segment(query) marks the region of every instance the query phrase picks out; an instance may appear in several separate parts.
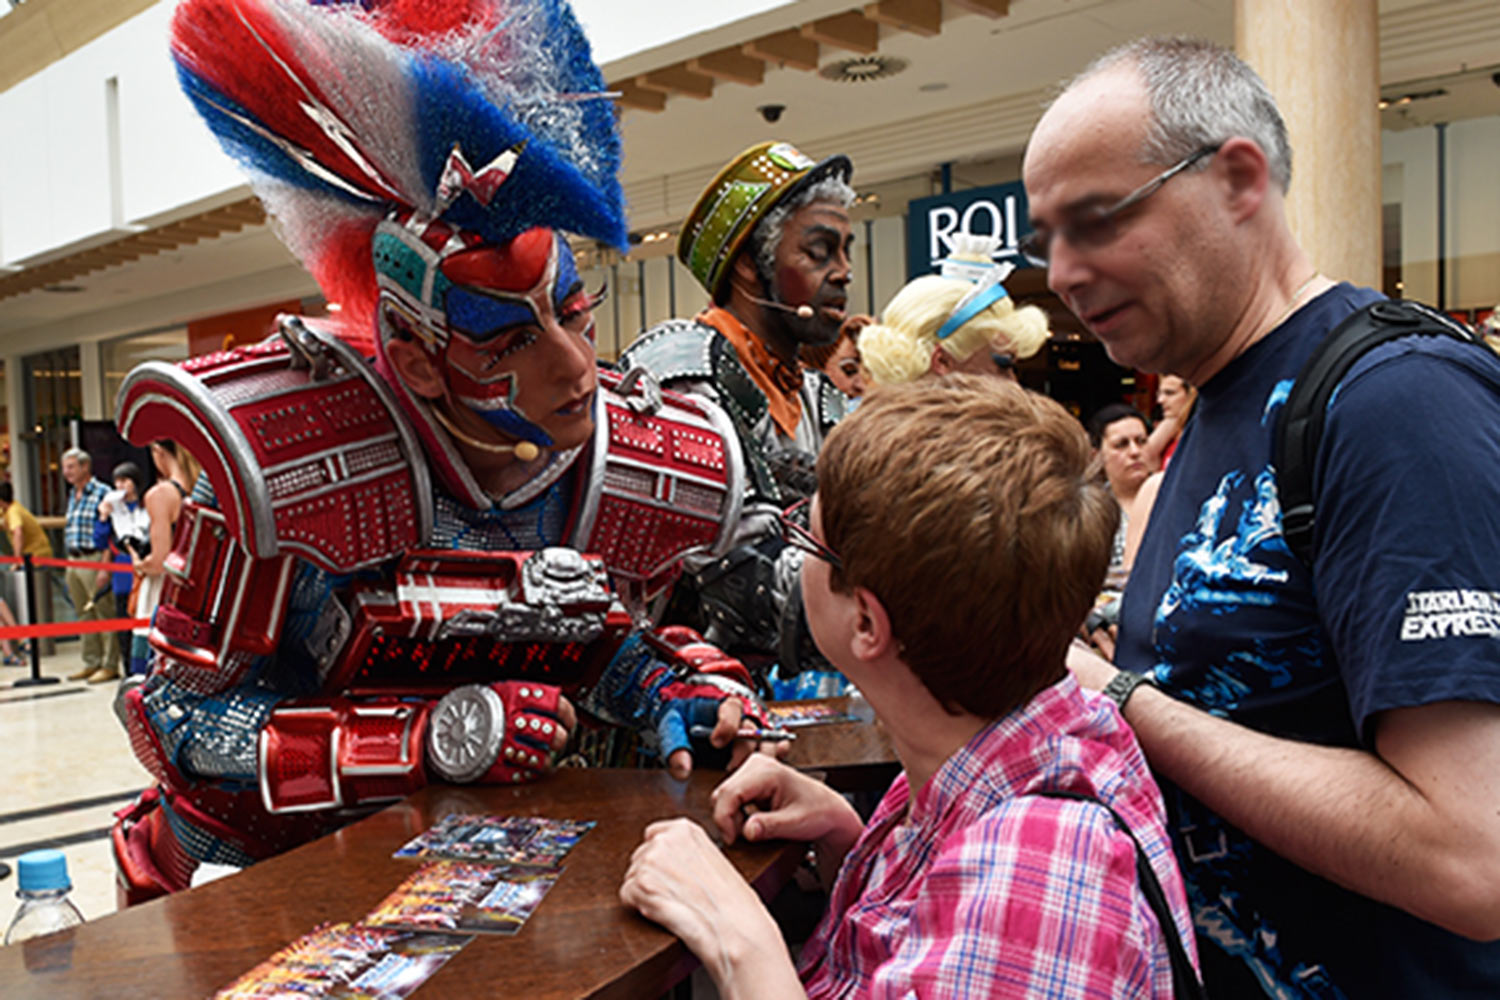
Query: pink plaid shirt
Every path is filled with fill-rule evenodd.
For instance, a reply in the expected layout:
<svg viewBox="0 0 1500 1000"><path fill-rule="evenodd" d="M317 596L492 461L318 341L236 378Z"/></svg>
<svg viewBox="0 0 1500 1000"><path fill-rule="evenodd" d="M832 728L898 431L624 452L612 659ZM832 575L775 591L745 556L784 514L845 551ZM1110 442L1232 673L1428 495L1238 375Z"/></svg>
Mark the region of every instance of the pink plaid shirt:
<svg viewBox="0 0 1500 1000"><path fill-rule="evenodd" d="M1051 789L1091 794L1111 805L1130 826L1149 858L1170 904L1178 934L1196 964L1196 953L1184 888L1166 836L1164 806L1135 739L1110 702L1082 692L1070 674L1023 707L988 726L946 761L911 804L906 774L898 776L844 863L831 895L829 911L804 950L800 972L810 997L928 998L1002 996L1171 998L1173 981L1164 937L1137 882L1135 848L1100 805L1028 794Z"/></svg>

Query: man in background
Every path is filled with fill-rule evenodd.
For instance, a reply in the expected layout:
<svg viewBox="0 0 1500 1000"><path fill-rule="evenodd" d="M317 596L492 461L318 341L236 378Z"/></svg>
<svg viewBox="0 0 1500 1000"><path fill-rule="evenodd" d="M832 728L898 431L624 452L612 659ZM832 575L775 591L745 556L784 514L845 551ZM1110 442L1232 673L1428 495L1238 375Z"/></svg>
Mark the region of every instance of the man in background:
<svg viewBox="0 0 1500 1000"><path fill-rule="evenodd" d="M95 544L95 526L99 519L99 506L109 492L108 486L93 476L91 455L79 448L69 448L62 456L63 477L71 488L65 515L64 531L66 554L69 559L105 563L107 553ZM109 571L69 567L65 572L65 585L80 622L107 620L115 616L115 603L110 587ZM90 632L81 636L83 667L67 679L103 682L120 677L118 645L112 633Z"/></svg>
<svg viewBox="0 0 1500 1000"><path fill-rule="evenodd" d="M644 367L666 388L705 396L728 411L741 447L749 480L747 501L733 549L722 558L688 563L693 587L669 613L670 619L701 627L711 640L759 670L780 658L784 670L814 651L806 641L798 653L800 601L790 598L797 578L795 553L784 551L777 520L779 511L814 492L813 465L824 436L844 414L848 400L829 380L799 365L800 347L834 344L846 319L847 287L852 278L849 208L854 199L849 158L837 154L818 163L785 142L765 142L747 149L724 167L699 197L679 236L677 253L713 302L693 319L671 319L643 333L621 356L620 368Z"/></svg>

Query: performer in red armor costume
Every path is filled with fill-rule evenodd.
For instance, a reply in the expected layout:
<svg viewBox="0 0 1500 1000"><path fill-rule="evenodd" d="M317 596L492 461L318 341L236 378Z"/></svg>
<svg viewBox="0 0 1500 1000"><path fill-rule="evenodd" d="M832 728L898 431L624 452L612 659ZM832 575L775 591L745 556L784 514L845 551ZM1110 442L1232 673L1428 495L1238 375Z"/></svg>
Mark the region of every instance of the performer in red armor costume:
<svg viewBox="0 0 1500 1000"><path fill-rule="evenodd" d="M245 865L318 835L429 780L519 782L544 774L577 721L563 688L589 717L640 732L678 774L690 768L689 726L712 724L714 746L730 742L744 716L764 722L743 666L683 628L649 629L686 553L722 551L739 516L744 475L729 419L713 404L661 392L644 373L611 374L596 368L591 296L560 230L624 244L614 113L580 30L562 0L364 0L186 0L177 10L171 40L183 87L228 152L242 162L284 239L343 310L336 326L286 315L265 343L174 365L146 363L126 378L117 403L120 432L135 443L170 437L200 458L206 472L182 514L152 630L153 669L118 705L137 754L160 783L122 813L112 836L127 903L186 887L200 862Z"/></svg>

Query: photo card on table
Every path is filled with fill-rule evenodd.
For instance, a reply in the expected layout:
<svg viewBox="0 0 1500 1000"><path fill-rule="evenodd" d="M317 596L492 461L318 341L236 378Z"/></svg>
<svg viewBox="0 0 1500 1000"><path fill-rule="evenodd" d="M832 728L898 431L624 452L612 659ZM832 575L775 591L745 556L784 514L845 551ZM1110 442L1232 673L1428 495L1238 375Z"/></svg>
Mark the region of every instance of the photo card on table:
<svg viewBox="0 0 1500 1000"><path fill-rule="evenodd" d="M330 1000L400 1000L408 996L473 939L473 935L334 923L322 925L285 947L218 992L212 1000L283 1000L291 996Z"/></svg>
<svg viewBox="0 0 1500 1000"><path fill-rule="evenodd" d="M490 862L512 865L529 865L549 868L558 866L584 835L597 824L592 821L561 820L539 817L487 816L467 814L449 814L394 853L394 857L429 858Z"/></svg>
<svg viewBox="0 0 1500 1000"><path fill-rule="evenodd" d="M789 702L768 706L769 721L773 727L787 729L818 725L858 721L857 717L833 705L824 703L807 703Z"/></svg>
<svg viewBox="0 0 1500 1000"><path fill-rule="evenodd" d="M518 932L561 874L561 869L434 859L422 865L365 917L363 923L373 927L399 927L431 931L512 935Z"/></svg>

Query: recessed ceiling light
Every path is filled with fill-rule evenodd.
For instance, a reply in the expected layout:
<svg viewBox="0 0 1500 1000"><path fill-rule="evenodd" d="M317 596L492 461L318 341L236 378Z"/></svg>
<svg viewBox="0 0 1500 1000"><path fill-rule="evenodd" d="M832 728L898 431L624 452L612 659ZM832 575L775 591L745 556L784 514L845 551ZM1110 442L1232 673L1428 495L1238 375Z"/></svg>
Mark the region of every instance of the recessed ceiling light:
<svg viewBox="0 0 1500 1000"><path fill-rule="evenodd" d="M874 81L896 75L909 67L909 61L898 57L876 54L841 60L827 65L818 70L820 76L831 81L854 83Z"/></svg>

